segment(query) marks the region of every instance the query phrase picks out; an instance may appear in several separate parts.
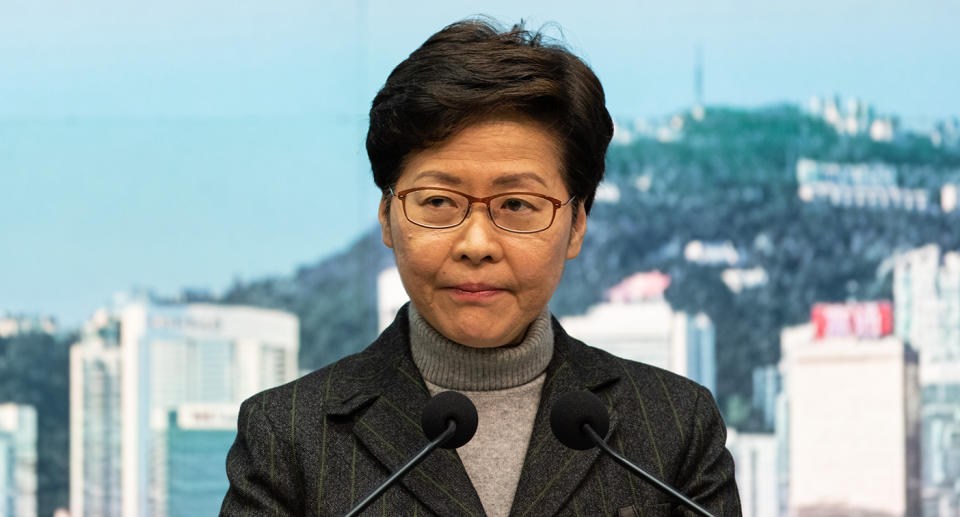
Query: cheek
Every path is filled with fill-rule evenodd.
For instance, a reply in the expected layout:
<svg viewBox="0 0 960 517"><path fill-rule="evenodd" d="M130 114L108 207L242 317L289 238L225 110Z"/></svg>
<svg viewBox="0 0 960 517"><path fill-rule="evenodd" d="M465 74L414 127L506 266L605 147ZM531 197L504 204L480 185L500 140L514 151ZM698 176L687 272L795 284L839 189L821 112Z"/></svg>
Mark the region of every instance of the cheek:
<svg viewBox="0 0 960 517"><path fill-rule="evenodd" d="M558 241L552 240L548 242L527 242L519 248L520 252L514 259L514 270L522 283L531 291L546 292L547 296L551 295L559 281L566 261L566 247L558 245Z"/></svg>
<svg viewBox="0 0 960 517"><path fill-rule="evenodd" d="M440 268L446 256L446 248L442 240L438 239L436 235L414 231L406 232L399 230L392 233L394 244L394 250L398 268L403 272L421 279L432 278L440 273Z"/></svg>

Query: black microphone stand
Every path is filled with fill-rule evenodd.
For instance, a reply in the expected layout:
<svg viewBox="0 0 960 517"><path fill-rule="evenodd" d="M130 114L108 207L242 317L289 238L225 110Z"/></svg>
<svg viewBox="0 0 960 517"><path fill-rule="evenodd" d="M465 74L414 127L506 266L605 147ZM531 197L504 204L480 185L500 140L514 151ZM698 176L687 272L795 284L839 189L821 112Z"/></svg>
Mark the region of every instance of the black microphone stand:
<svg viewBox="0 0 960 517"><path fill-rule="evenodd" d="M396 481L425 458L428 454L448 440L454 433L456 429L456 424L453 420L449 420L447 427L437 438L433 440L423 449L395 472L375 490L365 498L344 517L355 517L364 509L368 506L384 491L388 488Z"/></svg>
<svg viewBox="0 0 960 517"><path fill-rule="evenodd" d="M635 465L612 449L593 429L588 423L584 423L582 428L595 444L608 454L618 463L632 472L673 496L688 506L701 516L706 517L715 517L705 509L676 490Z"/></svg>

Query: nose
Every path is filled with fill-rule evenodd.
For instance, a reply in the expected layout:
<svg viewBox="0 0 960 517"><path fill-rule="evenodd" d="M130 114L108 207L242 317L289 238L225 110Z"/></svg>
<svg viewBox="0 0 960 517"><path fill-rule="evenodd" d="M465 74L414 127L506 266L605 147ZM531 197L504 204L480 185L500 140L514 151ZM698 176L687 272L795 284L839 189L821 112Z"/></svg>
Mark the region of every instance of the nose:
<svg viewBox="0 0 960 517"><path fill-rule="evenodd" d="M489 216L486 205L476 202L471 208L466 218L459 227L459 231L452 250L455 260L464 260L476 265L486 262L497 262L503 258L503 249L500 240L502 230L496 227Z"/></svg>

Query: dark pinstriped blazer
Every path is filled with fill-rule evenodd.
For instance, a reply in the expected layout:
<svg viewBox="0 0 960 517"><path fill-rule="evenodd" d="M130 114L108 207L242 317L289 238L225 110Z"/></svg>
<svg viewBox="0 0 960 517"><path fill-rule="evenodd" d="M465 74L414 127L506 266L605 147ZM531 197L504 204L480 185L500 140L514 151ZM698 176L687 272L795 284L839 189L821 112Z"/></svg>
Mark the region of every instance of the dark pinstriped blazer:
<svg viewBox="0 0 960 517"><path fill-rule="evenodd" d="M237 438L226 459L230 486L223 503L220 516L341 516L427 443L419 424L419 414L430 395L410 355L406 307L369 348L288 384L252 396L241 406ZM510 516L660 516L684 514L671 499L641 479L631 475L597 450L571 451L556 440L549 427L549 409L559 393L590 389L607 403L612 419L607 441L624 455L720 516L740 516L740 507L731 456L725 448L725 428L709 391L691 381L652 366L620 359L569 337L554 318L555 353L547 369L541 400ZM438 449L366 510L364 516L482 516L485 512L456 452Z"/></svg>

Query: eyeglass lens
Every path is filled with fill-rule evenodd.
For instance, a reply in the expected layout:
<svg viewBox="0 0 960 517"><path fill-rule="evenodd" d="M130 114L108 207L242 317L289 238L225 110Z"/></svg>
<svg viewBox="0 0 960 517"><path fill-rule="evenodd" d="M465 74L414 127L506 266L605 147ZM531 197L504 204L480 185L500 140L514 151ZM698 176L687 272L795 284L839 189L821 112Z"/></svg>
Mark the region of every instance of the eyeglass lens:
<svg viewBox="0 0 960 517"><path fill-rule="evenodd" d="M551 201L537 196L521 194L506 194L489 200L489 212L495 224L503 229L521 232L539 231L549 227L554 216L554 207ZM406 195L405 208L406 215L412 222L423 226L439 228L456 226L464 220L470 207L470 202L466 197L450 191L426 189L412 192Z"/></svg>

